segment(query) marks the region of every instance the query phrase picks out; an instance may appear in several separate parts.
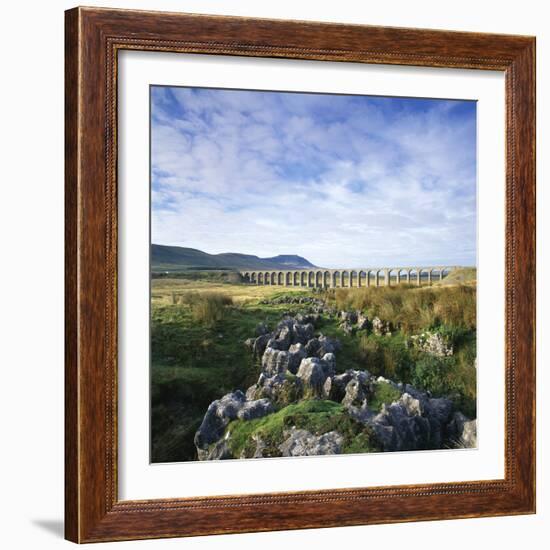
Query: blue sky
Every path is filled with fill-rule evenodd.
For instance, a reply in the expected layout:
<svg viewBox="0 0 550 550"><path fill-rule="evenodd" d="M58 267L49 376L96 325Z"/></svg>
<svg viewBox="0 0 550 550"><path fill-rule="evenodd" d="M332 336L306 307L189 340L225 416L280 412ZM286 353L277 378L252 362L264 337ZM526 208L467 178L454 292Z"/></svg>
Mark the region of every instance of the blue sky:
<svg viewBox="0 0 550 550"><path fill-rule="evenodd" d="M267 257L279 254L299 254L320 267L346 267L404 265L476 265L476 103L467 101L229 90L153 86L151 96L152 243L194 247L209 253L238 252Z"/></svg>

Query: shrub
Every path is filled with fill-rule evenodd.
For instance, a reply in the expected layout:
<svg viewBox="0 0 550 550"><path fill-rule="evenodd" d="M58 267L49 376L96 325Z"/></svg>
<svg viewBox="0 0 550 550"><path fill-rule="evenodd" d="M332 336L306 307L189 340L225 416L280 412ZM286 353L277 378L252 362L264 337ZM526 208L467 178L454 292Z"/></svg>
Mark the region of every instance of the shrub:
<svg viewBox="0 0 550 550"><path fill-rule="evenodd" d="M373 375L397 379L404 382L409 382L412 365L412 360L403 338L399 336L390 338L386 337L368 336L364 334L360 337L358 345L359 355L362 365Z"/></svg>
<svg viewBox="0 0 550 550"><path fill-rule="evenodd" d="M221 293L213 292L198 294L198 297L193 297L191 303L193 319L202 324L208 326L212 326L223 318L226 306L232 305L232 298Z"/></svg>
<svg viewBox="0 0 550 550"><path fill-rule="evenodd" d="M413 385L439 395L450 393L450 390L447 378L448 374L452 367L453 358L441 358L426 354L417 361L413 373Z"/></svg>
<svg viewBox="0 0 550 550"><path fill-rule="evenodd" d="M359 355L362 364L371 374L380 375L383 373L383 360L384 362L383 350L377 339L363 334L360 338L358 343Z"/></svg>
<svg viewBox="0 0 550 550"><path fill-rule="evenodd" d="M417 361L412 373L412 384L420 389L428 390L435 396L447 396L452 398L458 409L463 411L467 416L476 417L476 371L474 363L470 356L471 352L466 350L454 356L441 358L425 354Z"/></svg>
<svg viewBox="0 0 550 550"><path fill-rule="evenodd" d="M384 338L383 353L383 359L384 373L385 377L396 379L406 383L410 382L411 372L413 364L410 353L402 336L388 338Z"/></svg>

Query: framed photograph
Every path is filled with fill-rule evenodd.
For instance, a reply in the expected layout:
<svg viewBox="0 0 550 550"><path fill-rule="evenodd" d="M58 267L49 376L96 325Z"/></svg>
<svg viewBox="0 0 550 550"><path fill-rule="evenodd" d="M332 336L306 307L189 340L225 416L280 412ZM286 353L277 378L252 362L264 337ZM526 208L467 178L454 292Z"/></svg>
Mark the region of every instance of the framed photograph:
<svg viewBox="0 0 550 550"><path fill-rule="evenodd" d="M66 11L66 538L76 543L535 513L535 41L533 37L88 8Z"/></svg>

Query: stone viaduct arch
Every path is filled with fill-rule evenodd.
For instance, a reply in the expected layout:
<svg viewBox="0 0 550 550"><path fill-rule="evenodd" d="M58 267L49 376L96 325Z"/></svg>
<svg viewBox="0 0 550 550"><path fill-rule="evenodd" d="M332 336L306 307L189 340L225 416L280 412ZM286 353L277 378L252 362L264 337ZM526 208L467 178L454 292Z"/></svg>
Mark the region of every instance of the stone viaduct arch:
<svg viewBox="0 0 550 550"><path fill-rule="evenodd" d="M311 288L335 288L339 287L350 288L390 286L402 284L429 285L438 280L442 280L449 272L460 267L456 266L401 267L362 268L283 270L264 271L246 270L240 271L243 281L248 284L259 285L287 286Z"/></svg>

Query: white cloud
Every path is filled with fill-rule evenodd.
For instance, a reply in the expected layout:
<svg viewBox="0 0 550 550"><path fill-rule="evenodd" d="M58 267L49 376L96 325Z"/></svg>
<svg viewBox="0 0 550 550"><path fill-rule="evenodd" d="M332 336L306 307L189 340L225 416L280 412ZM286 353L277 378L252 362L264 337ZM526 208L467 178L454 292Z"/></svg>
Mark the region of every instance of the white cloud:
<svg viewBox="0 0 550 550"><path fill-rule="evenodd" d="M475 180L475 110L463 115L457 102L425 101L417 109L413 100L377 100L332 96L162 88L153 94L152 151L153 179L152 242L193 247L212 253L232 251L259 255L300 254L316 264L328 267L424 264L471 264L475 262L476 223Z"/></svg>

